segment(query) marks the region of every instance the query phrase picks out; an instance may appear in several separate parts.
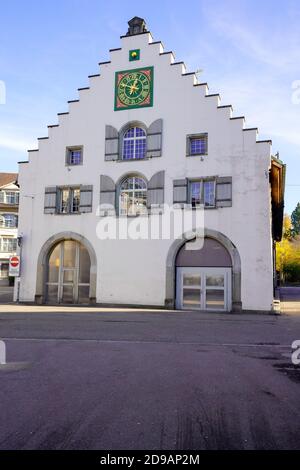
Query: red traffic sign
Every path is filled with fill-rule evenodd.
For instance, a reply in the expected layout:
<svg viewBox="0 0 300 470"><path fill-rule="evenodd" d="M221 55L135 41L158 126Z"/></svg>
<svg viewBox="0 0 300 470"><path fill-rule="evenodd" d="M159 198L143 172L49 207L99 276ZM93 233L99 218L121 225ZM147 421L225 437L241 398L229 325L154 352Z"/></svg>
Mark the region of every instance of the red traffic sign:
<svg viewBox="0 0 300 470"><path fill-rule="evenodd" d="M20 275L20 256L11 256L9 262L9 276L14 277L19 277Z"/></svg>
<svg viewBox="0 0 300 470"><path fill-rule="evenodd" d="M10 264L13 268L17 268L19 266L20 262L20 258L18 256L14 256L10 258Z"/></svg>

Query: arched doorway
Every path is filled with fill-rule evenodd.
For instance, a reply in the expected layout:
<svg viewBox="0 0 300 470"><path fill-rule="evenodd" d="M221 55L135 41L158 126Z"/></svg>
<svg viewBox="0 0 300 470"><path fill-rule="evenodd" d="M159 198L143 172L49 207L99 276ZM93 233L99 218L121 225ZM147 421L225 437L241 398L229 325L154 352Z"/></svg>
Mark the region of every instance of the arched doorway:
<svg viewBox="0 0 300 470"><path fill-rule="evenodd" d="M77 304L85 304L89 303L90 295L90 278L91 262L88 250L83 244L75 240L64 240L59 242L53 247L49 251L47 262L47 273L45 293L46 301L48 303Z"/></svg>
<svg viewBox="0 0 300 470"><path fill-rule="evenodd" d="M181 250L191 239L190 234L184 234L182 238L175 240L170 247L166 261L166 290L165 307L170 308L179 307L178 298L178 269L186 267L188 268L199 268L203 267L207 270L217 268L229 269L226 274L228 280L226 289L229 293L228 298L231 294L231 303L227 301L227 306L226 310L238 312L242 311L241 290L241 259L237 249L230 239L220 232L211 229L205 228L204 233L205 240L209 239L217 242L217 250L218 256L210 252L210 248L213 248L211 242L209 247L206 243L206 248L201 255L201 260L198 255L196 260L196 249L191 250L189 258L183 261L179 254ZM199 290L203 290L202 277L200 281L199 280L199 272L195 287L192 280L185 281L186 284L190 282L190 288L194 287L199 288L199 281L201 285ZM212 280L207 283L211 283L212 290L224 290L217 287L222 287L214 284L223 282L219 280ZM211 306L213 303L213 294L221 296L220 292L212 292L207 296L211 298ZM208 274L215 274L216 272L212 271ZM216 260L215 265L211 263ZM187 266L182 265L188 263ZM207 285L204 285L205 290ZM221 258L221 252L223 253Z"/></svg>
<svg viewBox="0 0 300 470"><path fill-rule="evenodd" d="M232 264L230 256L226 249L216 240L209 238L205 238L202 249L193 249L194 242L186 242L179 251L176 258L176 305L177 309L190 310L225 311L230 311L232 306L232 290L231 286L232 270Z"/></svg>

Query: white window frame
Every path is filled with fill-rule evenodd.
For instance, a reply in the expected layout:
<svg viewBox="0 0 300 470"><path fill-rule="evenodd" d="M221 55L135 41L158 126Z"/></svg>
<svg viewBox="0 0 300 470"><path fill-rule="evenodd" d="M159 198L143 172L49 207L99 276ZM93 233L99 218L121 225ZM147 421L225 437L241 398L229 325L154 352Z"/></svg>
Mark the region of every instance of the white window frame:
<svg viewBox="0 0 300 470"><path fill-rule="evenodd" d="M127 161L139 160L143 160L146 159L147 153L147 133L145 129L141 126L135 125L137 126L132 126L126 129L123 134L122 139L122 160ZM132 141L134 142L133 153L133 158L125 158L124 153L125 141ZM140 140L145 140L145 150L144 157L142 158L137 158L136 155L136 147L137 141L142 141ZM141 129L143 131L145 135L143 136L136 136L137 129ZM133 129L134 129L134 136L132 137L126 137L126 134Z"/></svg>
<svg viewBox="0 0 300 470"><path fill-rule="evenodd" d="M139 215L144 215L148 213L147 206L143 206L144 208L141 212L137 210L135 210L133 214L129 214L128 211L124 212L122 210L122 195L127 192L130 196L134 198L135 194L139 192L144 192L146 197L146 205L147 203L147 195L148 187L146 179L139 175L131 175L122 180L119 186L118 194L119 194L118 200L119 208L119 216L130 217L135 217ZM132 179L134 180L133 187L133 189L127 189L122 190L122 187L127 180ZM135 181L136 179L140 179L144 181L145 185L145 189L135 189Z"/></svg>
<svg viewBox="0 0 300 470"><path fill-rule="evenodd" d="M212 208L216 208L216 178L202 178L198 179L195 179L189 180L188 195L188 200L189 204L192 204L192 188L193 184L200 184L200 202L195 206L199 205L203 205L205 209L206 208L208 209ZM214 204L205 204L205 194L204 190L206 182L207 183L213 183L214 185Z"/></svg>
<svg viewBox="0 0 300 470"><path fill-rule="evenodd" d="M199 134L188 135L187 138L187 156L190 157L204 156L208 154L208 134L206 133L201 133ZM205 145L205 151L203 152L192 153L192 141L195 140L203 140Z"/></svg>
<svg viewBox="0 0 300 470"><path fill-rule="evenodd" d="M4 204L11 205L11 206L20 204L19 203L19 191L7 190L2 190L1 193L4 196L0 198L0 202L1 202ZM9 201L9 197L10 199L12 197L13 202Z"/></svg>
<svg viewBox="0 0 300 470"><path fill-rule="evenodd" d="M59 214L64 215L72 214L75 215L80 213L80 187L61 187L63 188L59 188ZM74 199L74 195L77 190L79 193L79 201L77 206L77 210L74 210L74 205L73 203ZM68 197L67 202L65 207L64 204L63 198L64 192L68 192Z"/></svg>
<svg viewBox="0 0 300 470"><path fill-rule="evenodd" d="M0 227L4 228L8 228L15 229L18 227L18 216L15 214L7 213L4 213L0 214ZM11 223L13 219L14 221L15 222ZM10 220L10 222L8 223L6 222Z"/></svg>
<svg viewBox="0 0 300 470"><path fill-rule="evenodd" d="M0 279L4 279L8 278L9 272L9 263L1 262L0 265ZM3 269L4 267L5 265L5 269Z"/></svg>
<svg viewBox="0 0 300 470"><path fill-rule="evenodd" d="M183 278L185 274L190 275L201 275L201 285L185 286L184 289L195 289L199 290L200 308L196 308L195 310L209 311L232 311L232 268L213 267L177 267L176 298L176 309L183 309ZM206 301L206 295L207 291L212 291L215 290L220 290L224 291L224 308L207 308ZM220 286L207 286L206 281L206 276L217 276L219 275L224 276L224 287ZM192 310L190 308L185 310Z"/></svg>
<svg viewBox="0 0 300 470"><path fill-rule="evenodd" d="M1 240L1 251L4 253L15 253L17 250L17 238L9 237L2 237ZM13 241L14 246L10 246L9 243L10 245Z"/></svg>
<svg viewBox="0 0 300 470"><path fill-rule="evenodd" d="M73 214L78 214L80 211L80 188L71 188L70 208L70 212ZM76 206L77 208L75 211L74 209L75 193L78 192L78 197L79 195L78 201L78 205L76 202Z"/></svg>
<svg viewBox="0 0 300 470"><path fill-rule="evenodd" d="M66 165L69 166L79 166L83 164L83 146L76 146L72 147L67 147L66 152ZM72 162L72 153L75 152L80 152L80 162Z"/></svg>

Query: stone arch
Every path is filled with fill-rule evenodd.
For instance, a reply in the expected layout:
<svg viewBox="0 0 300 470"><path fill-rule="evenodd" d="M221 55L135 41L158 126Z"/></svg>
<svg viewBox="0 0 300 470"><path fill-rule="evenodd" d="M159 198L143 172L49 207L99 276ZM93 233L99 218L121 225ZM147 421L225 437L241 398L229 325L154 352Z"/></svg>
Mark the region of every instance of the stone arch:
<svg viewBox="0 0 300 470"><path fill-rule="evenodd" d="M242 311L241 288L241 259L238 251L235 245L231 241L230 239L220 232L210 229L204 229L204 238L211 238L219 242L228 252L232 261L232 311ZM165 306L168 308L175 308L176 276L176 258L179 251L187 241L191 241L190 233L185 233L181 239L175 239L168 251L166 266L166 291Z"/></svg>
<svg viewBox="0 0 300 470"><path fill-rule="evenodd" d="M57 243L67 240L73 240L82 244L87 250L89 254L91 263L90 274L90 291L89 296L91 305L96 303L97 268L97 260L96 253L91 243L85 237L74 232L69 231L67 232L62 232L52 236L45 242L40 251L37 263L36 292L35 297L35 301L40 304L45 303L45 291L47 275L47 268L48 258L51 251Z"/></svg>

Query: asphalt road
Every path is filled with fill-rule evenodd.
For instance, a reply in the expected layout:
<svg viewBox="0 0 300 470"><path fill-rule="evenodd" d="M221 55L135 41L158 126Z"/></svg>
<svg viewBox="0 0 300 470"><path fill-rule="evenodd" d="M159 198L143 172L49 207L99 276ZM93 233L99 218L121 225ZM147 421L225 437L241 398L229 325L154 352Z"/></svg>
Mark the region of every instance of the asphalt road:
<svg viewBox="0 0 300 470"><path fill-rule="evenodd" d="M96 449L100 450L135 449L152 450L249 449L300 449L300 366L293 366L291 359L291 343L300 338L300 313L279 316L212 314L154 311L119 311L93 309L86 312L82 309L60 309L53 313L50 308L8 307L7 313L0 313L0 336L6 343L8 364L0 367L0 449Z"/></svg>
<svg viewBox="0 0 300 470"><path fill-rule="evenodd" d="M281 290L280 291L281 311L284 313L300 313L300 287L283 287L279 289Z"/></svg>

